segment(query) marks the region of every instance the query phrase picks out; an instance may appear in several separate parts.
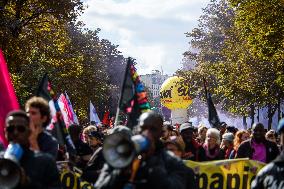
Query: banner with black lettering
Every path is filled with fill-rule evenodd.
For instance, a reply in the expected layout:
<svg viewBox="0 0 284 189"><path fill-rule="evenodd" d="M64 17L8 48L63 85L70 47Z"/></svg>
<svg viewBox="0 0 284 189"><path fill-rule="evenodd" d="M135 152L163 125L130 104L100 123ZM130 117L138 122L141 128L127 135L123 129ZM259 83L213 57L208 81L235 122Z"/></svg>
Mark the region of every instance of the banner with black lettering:
<svg viewBox="0 0 284 189"><path fill-rule="evenodd" d="M74 172L68 171L70 170L66 170L60 173L62 188L65 189L94 189L94 186L91 184L85 181L82 181L79 174Z"/></svg>
<svg viewBox="0 0 284 189"><path fill-rule="evenodd" d="M184 162L188 167L192 168L197 176L198 180L198 188L201 189L249 189L252 181L255 177L257 173L265 164L257 161L250 160L246 158L240 159L224 160L205 162L196 162L188 160Z"/></svg>
<svg viewBox="0 0 284 189"><path fill-rule="evenodd" d="M92 184L82 180L81 177L82 171L79 169L75 167L73 167L71 168L68 161L57 161L57 167L59 171L60 175L60 178L62 186L63 189L94 189L94 187Z"/></svg>

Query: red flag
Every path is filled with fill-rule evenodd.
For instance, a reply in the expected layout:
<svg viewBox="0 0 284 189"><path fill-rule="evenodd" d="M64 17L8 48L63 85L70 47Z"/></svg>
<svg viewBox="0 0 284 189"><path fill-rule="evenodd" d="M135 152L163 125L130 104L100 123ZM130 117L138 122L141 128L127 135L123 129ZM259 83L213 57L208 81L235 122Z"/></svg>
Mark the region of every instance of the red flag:
<svg viewBox="0 0 284 189"><path fill-rule="evenodd" d="M103 124L109 126L110 125L110 121L109 117L110 113L108 109L104 114L102 122Z"/></svg>
<svg viewBox="0 0 284 189"><path fill-rule="evenodd" d="M17 99L11 80L5 60L1 48L0 50L0 142L6 146L7 145L7 141L4 134L5 120L6 117L9 112L13 110L19 109L19 105Z"/></svg>

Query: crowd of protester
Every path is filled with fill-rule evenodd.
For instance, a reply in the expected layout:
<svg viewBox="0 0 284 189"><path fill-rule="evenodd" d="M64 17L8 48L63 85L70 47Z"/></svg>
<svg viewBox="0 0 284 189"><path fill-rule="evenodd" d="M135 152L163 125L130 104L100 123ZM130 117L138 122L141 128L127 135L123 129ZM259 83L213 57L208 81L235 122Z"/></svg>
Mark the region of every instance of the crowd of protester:
<svg viewBox="0 0 284 189"><path fill-rule="evenodd" d="M106 136L114 132L127 132L130 136L138 133L134 133L125 126L103 125L90 125L83 127L79 125L73 125L69 126L68 131L76 150L76 154L71 157L64 155L67 151L62 149L57 141L46 129L50 121L50 112L48 103L42 97L33 97L25 104L25 111L13 111L7 116L5 134L7 139L10 144L20 144L23 150L23 154L19 162L23 172L22 178L19 188L61 188L59 172L56 161L68 160L72 166L78 168L81 175L81 179L93 184L97 188L123 188L129 181L129 177L134 177L136 188L196 188L196 181L193 171L182 163L182 160L189 160L201 162L208 161L241 158L247 158L265 163L273 163L275 159L283 164L283 153L277 158L281 151L280 138L280 134L284 130L282 126L277 132L273 130L266 131L263 123L257 123L253 124L252 128L247 130L240 130L233 126L229 126L222 122L218 127L212 128L208 128L202 124L197 127L193 126L191 122L187 122L180 125L173 125L169 122L163 122L162 117L154 112L145 113L140 117L137 132L149 139L151 146L142 158L144 162L140 164L139 171L133 176L131 170L118 170L107 164L103 154L103 144ZM258 184L262 182L261 177L257 177L256 181L252 184L257 188ZM5 157L5 151L3 151L1 157Z"/></svg>

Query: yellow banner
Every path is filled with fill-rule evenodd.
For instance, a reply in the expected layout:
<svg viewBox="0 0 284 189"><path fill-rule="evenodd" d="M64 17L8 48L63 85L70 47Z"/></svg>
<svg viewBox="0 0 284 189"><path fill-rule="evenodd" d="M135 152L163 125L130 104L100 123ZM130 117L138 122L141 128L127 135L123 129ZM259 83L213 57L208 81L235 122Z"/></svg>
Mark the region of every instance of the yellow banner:
<svg viewBox="0 0 284 189"><path fill-rule="evenodd" d="M66 161L57 161L57 167L59 171L60 174L60 178L62 186L63 189L94 189L93 185L92 184L82 180L81 177L82 171L79 169L75 167L72 168L72 171L68 164L70 162Z"/></svg>
<svg viewBox="0 0 284 189"><path fill-rule="evenodd" d="M198 186L199 189L249 189L252 181L255 177L257 173L265 164L257 161L250 160L246 158L241 159L223 160L218 161L202 162L196 162L187 160L185 163L188 167L192 168L197 176Z"/></svg>
<svg viewBox="0 0 284 189"><path fill-rule="evenodd" d="M66 170L60 173L60 174L62 186L63 189L94 189L93 185L85 181L83 181L80 179L80 175L77 173L72 172L68 170Z"/></svg>

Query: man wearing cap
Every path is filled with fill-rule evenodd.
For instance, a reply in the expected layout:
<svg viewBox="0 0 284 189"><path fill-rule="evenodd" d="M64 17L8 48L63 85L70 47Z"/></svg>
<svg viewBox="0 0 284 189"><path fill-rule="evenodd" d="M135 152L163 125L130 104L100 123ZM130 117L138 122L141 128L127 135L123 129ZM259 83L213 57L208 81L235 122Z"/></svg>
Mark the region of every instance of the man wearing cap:
<svg viewBox="0 0 284 189"><path fill-rule="evenodd" d="M276 157L279 153L279 151L276 143L271 142L265 139L265 132L264 127L262 123L254 123L252 127L252 138L243 142L238 148L236 158L248 158L266 163L269 163L276 158Z"/></svg>
<svg viewBox="0 0 284 189"><path fill-rule="evenodd" d="M193 137L194 131L195 130L191 122L188 122L184 123L180 126L179 131L182 137L185 144L185 152L182 158L182 159L186 160L199 161L205 161L206 159L205 152L201 145L197 143Z"/></svg>
<svg viewBox="0 0 284 189"><path fill-rule="evenodd" d="M225 133L224 135L223 133L222 139L221 148L225 155L225 159L229 159L230 155L233 150L233 144L234 138L234 134L230 133Z"/></svg>
<svg viewBox="0 0 284 189"><path fill-rule="evenodd" d="M282 149L282 150L279 156L274 160L259 171L254 181L252 182L251 187L253 189L257 189L262 188L260 189L277 188L284 188L284 147L284 118L282 118L279 123L277 129L277 131L280 135L280 141Z"/></svg>

